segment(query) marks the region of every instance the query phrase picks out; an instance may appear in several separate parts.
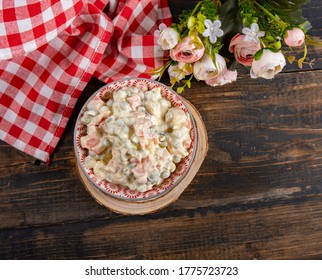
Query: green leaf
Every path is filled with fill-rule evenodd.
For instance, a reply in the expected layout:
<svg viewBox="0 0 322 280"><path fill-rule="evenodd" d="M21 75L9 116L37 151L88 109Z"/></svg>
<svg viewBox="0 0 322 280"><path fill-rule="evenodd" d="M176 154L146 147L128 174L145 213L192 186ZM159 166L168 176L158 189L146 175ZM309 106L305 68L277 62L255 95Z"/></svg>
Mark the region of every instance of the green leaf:
<svg viewBox="0 0 322 280"><path fill-rule="evenodd" d="M322 42L317 41L312 38L311 36L307 35L306 34L305 39L306 43L310 45L318 46L322 46Z"/></svg>
<svg viewBox="0 0 322 280"><path fill-rule="evenodd" d="M302 8L303 5L308 3L311 1L309 0L257 0L261 5L266 4L270 6L271 8L284 13L288 13L296 11Z"/></svg>
<svg viewBox="0 0 322 280"><path fill-rule="evenodd" d="M270 42L275 42L275 38L269 34L267 33L266 32L265 39Z"/></svg>
<svg viewBox="0 0 322 280"><path fill-rule="evenodd" d="M272 49L276 51L275 52L279 50L281 47L281 43L282 42L278 41L274 43L269 45L268 48L272 50Z"/></svg>
<svg viewBox="0 0 322 280"><path fill-rule="evenodd" d="M224 32L224 34L233 34L233 35L241 31L242 25L242 24L238 15L239 9L237 0L228 0L221 6L220 11L221 18L220 19L222 23L221 27Z"/></svg>
<svg viewBox="0 0 322 280"><path fill-rule="evenodd" d="M295 56L288 56L287 58L290 64L292 64L294 62L295 58Z"/></svg>
<svg viewBox="0 0 322 280"><path fill-rule="evenodd" d="M254 56L254 59L257 61L260 59L263 54L263 49L262 49L257 52L256 53Z"/></svg>
<svg viewBox="0 0 322 280"><path fill-rule="evenodd" d="M278 49L270 48L268 47L264 49L269 50L275 53L278 53L280 51Z"/></svg>
<svg viewBox="0 0 322 280"><path fill-rule="evenodd" d="M301 68L303 67L303 63L305 59L303 56L302 58L298 60L298 67Z"/></svg>
<svg viewBox="0 0 322 280"><path fill-rule="evenodd" d="M191 30L194 28L196 22L196 18L194 16L190 16L188 20L187 25L188 29Z"/></svg>
<svg viewBox="0 0 322 280"><path fill-rule="evenodd" d="M302 68L304 60L306 59L307 55L307 46L308 45L304 44L303 56L302 58L298 60L298 64L299 68Z"/></svg>
<svg viewBox="0 0 322 280"><path fill-rule="evenodd" d="M206 16L205 16L201 13L199 12L197 15L198 20L203 23L205 23L203 22L207 19Z"/></svg>
<svg viewBox="0 0 322 280"><path fill-rule="evenodd" d="M307 21L302 15L302 6L310 2L310 0L256 0L258 3L267 7L271 10L275 11L276 14L279 14L282 19L292 24L297 24L295 25L301 24Z"/></svg>
<svg viewBox="0 0 322 280"><path fill-rule="evenodd" d="M202 22L198 21L196 25L196 29L200 34L204 34L203 33L205 29L204 24Z"/></svg>
<svg viewBox="0 0 322 280"><path fill-rule="evenodd" d="M176 89L177 93L181 94L184 90L184 89L183 85L182 87L179 87Z"/></svg>
<svg viewBox="0 0 322 280"><path fill-rule="evenodd" d="M218 10L221 4L220 1L210 0L202 0L204 1L199 1L201 2L201 6L200 11L206 18L211 20L212 21L213 21L219 18L219 15Z"/></svg>

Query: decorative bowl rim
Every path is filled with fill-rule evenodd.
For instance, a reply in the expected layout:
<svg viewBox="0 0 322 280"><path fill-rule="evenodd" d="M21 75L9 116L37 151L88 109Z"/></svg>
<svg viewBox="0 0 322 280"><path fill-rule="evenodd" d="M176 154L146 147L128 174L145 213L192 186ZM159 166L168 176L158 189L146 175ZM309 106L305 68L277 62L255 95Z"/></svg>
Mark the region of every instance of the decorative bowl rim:
<svg viewBox="0 0 322 280"><path fill-rule="evenodd" d="M119 79L104 85L95 91L82 106L78 114L74 128L73 143L75 155L77 163L88 180L94 186L106 194L118 199L134 202L142 202L158 198L164 195L180 183L187 173L190 168L195 157L197 145L197 136L198 138L196 123L190 109L181 97L173 90L159 81L145 78L125 78L123 79ZM87 168L83 165L80 156L81 150L87 150L81 148L79 143L80 127L85 127L81 124L80 119L88 104L95 96L100 95L101 98L103 94L110 95L116 90L106 91L114 86L125 84L130 82L135 83L135 81L142 82L147 84L151 83L157 86L163 87L166 92L162 92L163 98L167 93L176 98L175 102L180 101L180 108L184 108L185 112L188 112L192 124L192 128L190 134L192 137L192 141L188 156L184 158L182 164L179 163L175 171L171 173L170 177L165 180L161 185L155 185L152 189L145 192L133 191L128 188L116 185L104 180L95 179L95 175ZM161 188L169 178L170 184L168 187ZM178 167L184 165L184 170L177 174ZM172 105L174 101L166 97L170 101ZM114 187L116 194L112 192ZM109 190L106 188L108 187L112 188ZM178 103L174 105L178 107Z"/></svg>

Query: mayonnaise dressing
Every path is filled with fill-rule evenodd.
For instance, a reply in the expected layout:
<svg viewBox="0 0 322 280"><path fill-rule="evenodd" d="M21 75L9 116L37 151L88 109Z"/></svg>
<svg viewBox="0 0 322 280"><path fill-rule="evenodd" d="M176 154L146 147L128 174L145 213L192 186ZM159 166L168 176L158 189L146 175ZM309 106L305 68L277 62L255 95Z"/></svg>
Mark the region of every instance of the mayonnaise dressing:
<svg viewBox="0 0 322 280"><path fill-rule="evenodd" d="M175 171L177 163L189 154L188 150L191 145L190 133L191 129L191 117L181 109L172 106L171 102L161 95L161 88L157 87L150 90L141 90L135 87L128 87L113 92L112 97L106 103L97 96L89 102L81 120L87 127L87 134L81 138L81 146L89 151L84 164L92 170L96 177L140 192L144 192L161 183Z"/></svg>

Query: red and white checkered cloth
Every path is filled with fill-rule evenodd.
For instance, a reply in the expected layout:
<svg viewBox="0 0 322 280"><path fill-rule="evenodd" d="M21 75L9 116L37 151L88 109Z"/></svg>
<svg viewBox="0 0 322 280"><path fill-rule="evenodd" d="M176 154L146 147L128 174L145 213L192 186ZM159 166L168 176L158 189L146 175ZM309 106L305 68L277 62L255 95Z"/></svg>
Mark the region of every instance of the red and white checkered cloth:
<svg viewBox="0 0 322 280"><path fill-rule="evenodd" d="M108 82L125 77L148 77L148 71L161 65L163 54L153 34L162 22L168 25L172 22L167 0L8 0L0 2L0 139L36 158L48 162L65 128L78 97L93 75L104 82Z"/></svg>

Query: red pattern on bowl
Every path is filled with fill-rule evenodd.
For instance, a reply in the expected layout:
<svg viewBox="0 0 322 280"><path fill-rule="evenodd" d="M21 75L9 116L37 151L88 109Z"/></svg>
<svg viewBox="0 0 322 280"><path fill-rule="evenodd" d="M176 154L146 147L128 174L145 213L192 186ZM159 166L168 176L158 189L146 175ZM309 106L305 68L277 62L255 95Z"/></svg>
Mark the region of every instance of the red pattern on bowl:
<svg viewBox="0 0 322 280"><path fill-rule="evenodd" d="M87 101L82 108L77 119L74 134L74 144L76 159L83 172L94 186L107 194L119 199L132 200L137 201L154 199L163 195L177 185L187 173L194 158L196 149L196 136L197 138L195 122L192 115L188 108L178 94L166 86L156 81L140 78L131 78L113 82L104 86L94 93ZM145 192L141 192L130 190L129 188L120 186L113 184L106 180L98 179L91 170L85 166L84 161L88 153L87 149L82 148L80 142L80 138L86 134L86 125L80 121L88 103L94 96L98 95L102 100L107 101L113 92L124 87L129 87L134 86L142 89L146 88L149 90L156 87L161 87L161 95L171 102L172 106L181 108L185 112L189 114L192 123L192 127L190 134L192 141L190 148L188 149L189 155L178 163L175 171L159 185L154 186L152 189Z"/></svg>

